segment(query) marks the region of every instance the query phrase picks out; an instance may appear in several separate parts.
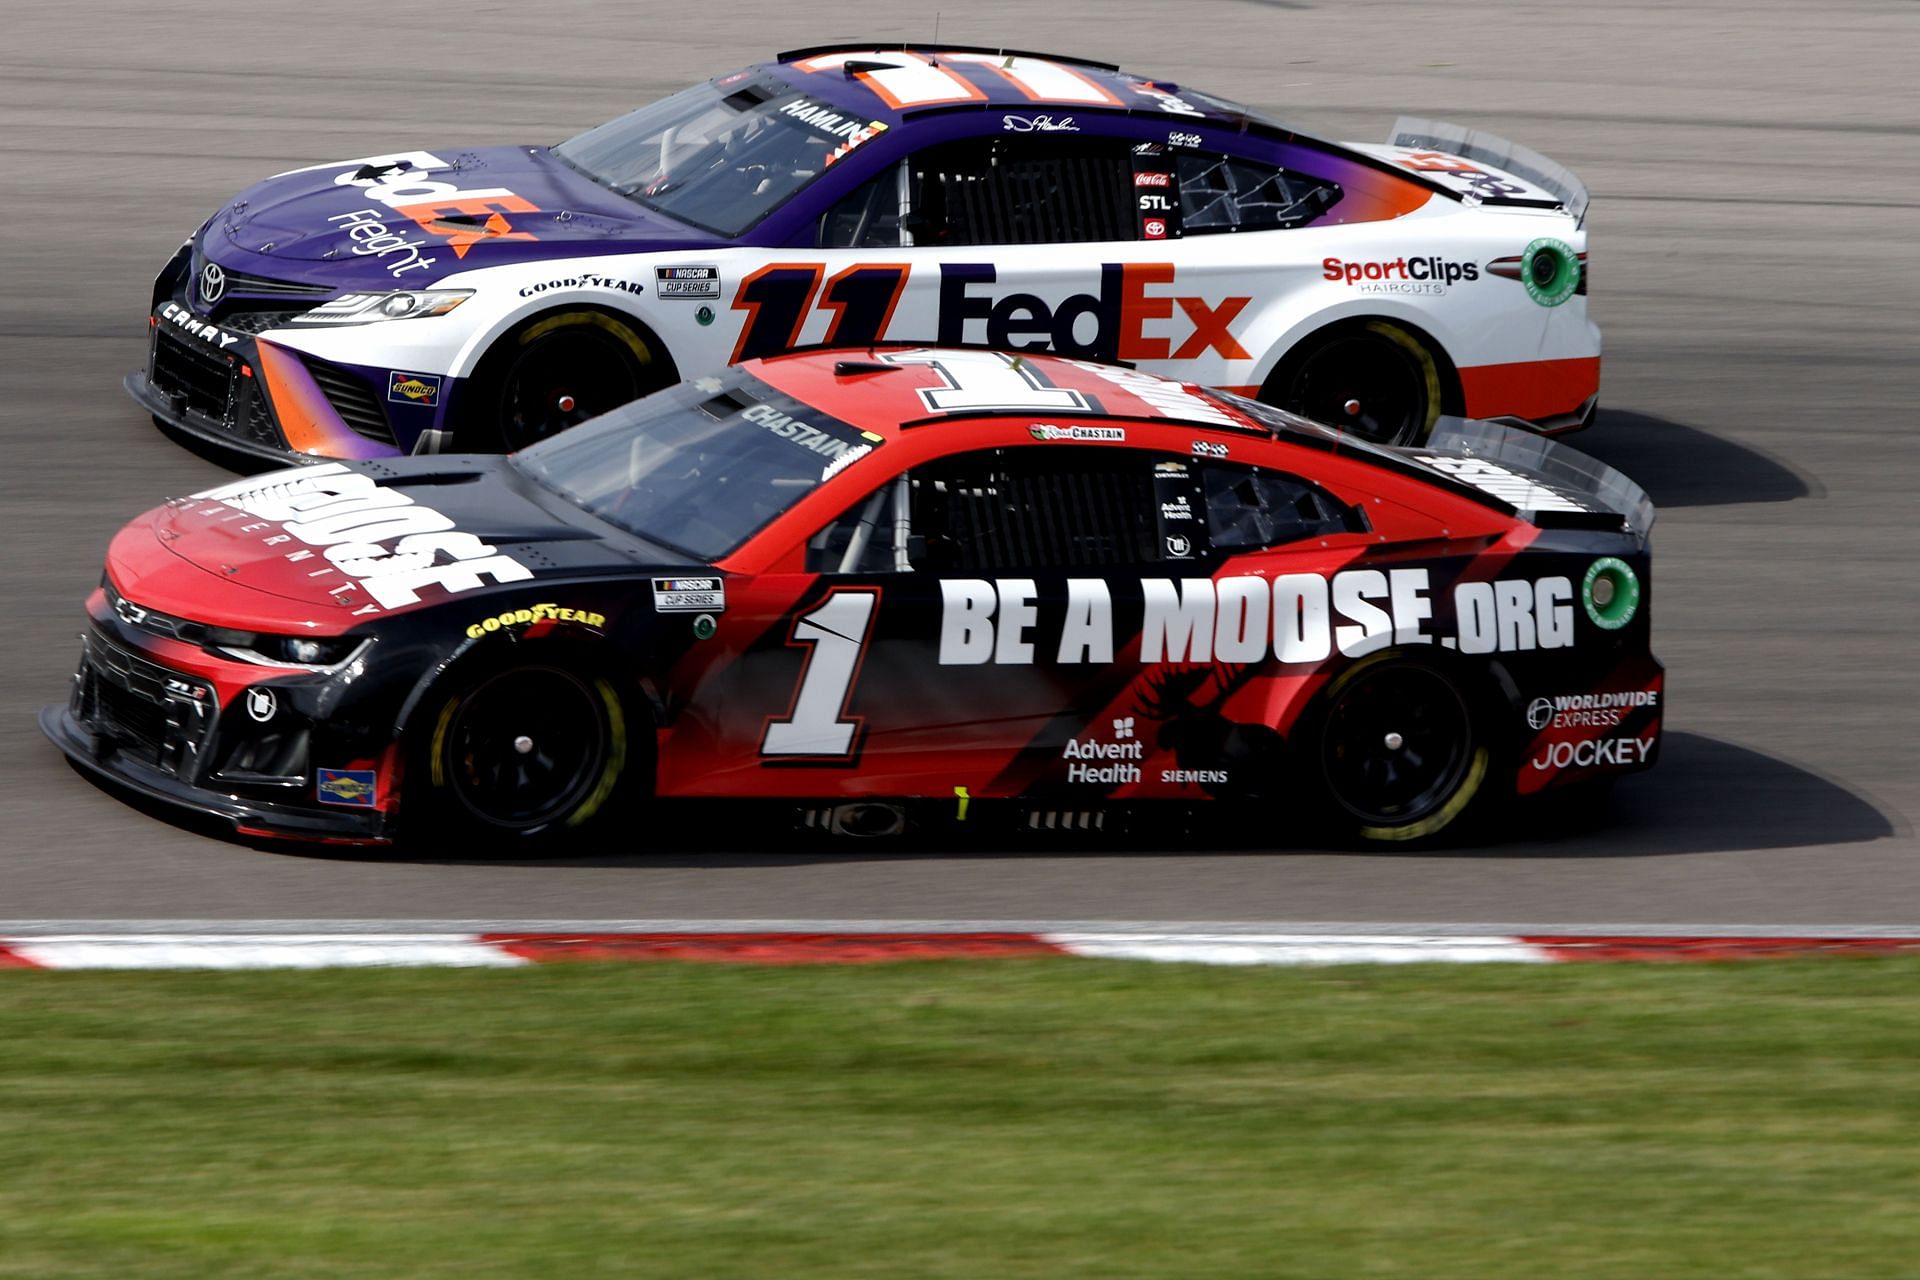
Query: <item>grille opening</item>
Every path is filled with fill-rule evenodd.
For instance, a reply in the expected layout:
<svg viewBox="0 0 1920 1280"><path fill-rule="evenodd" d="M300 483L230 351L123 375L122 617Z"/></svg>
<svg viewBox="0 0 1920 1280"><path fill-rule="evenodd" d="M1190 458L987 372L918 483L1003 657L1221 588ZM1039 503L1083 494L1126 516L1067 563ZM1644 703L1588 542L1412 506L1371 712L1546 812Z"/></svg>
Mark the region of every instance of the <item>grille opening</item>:
<svg viewBox="0 0 1920 1280"><path fill-rule="evenodd" d="M392 446L396 441L381 404L371 387L336 367L312 357L302 357L307 369L334 410L350 428L369 439Z"/></svg>
<svg viewBox="0 0 1920 1280"><path fill-rule="evenodd" d="M83 706L96 732L127 756L171 773L189 773L209 723L206 718L213 692L211 688L120 648L96 631L86 644Z"/></svg>
<svg viewBox="0 0 1920 1280"><path fill-rule="evenodd" d="M163 328L156 330L149 378L155 388L170 397L183 401L183 408L224 424L228 420L230 403L234 390L234 367L222 356L175 336Z"/></svg>
<svg viewBox="0 0 1920 1280"><path fill-rule="evenodd" d="M290 724L250 737L242 737L232 743L214 776L229 783L285 786L306 784L310 729L306 724Z"/></svg>
<svg viewBox="0 0 1920 1280"><path fill-rule="evenodd" d="M258 379L253 379L247 407L247 432L254 440L264 444L280 446L284 443L265 396L258 386Z"/></svg>
<svg viewBox="0 0 1920 1280"><path fill-rule="evenodd" d="M165 713L161 705L110 680L96 677L96 706L104 725L123 751L152 764L158 763L167 725Z"/></svg>
<svg viewBox="0 0 1920 1280"><path fill-rule="evenodd" d="M335 291L331 286L277 280L229 270L226 274L227 292L269 296L300 297L328 295Z"/></svg>

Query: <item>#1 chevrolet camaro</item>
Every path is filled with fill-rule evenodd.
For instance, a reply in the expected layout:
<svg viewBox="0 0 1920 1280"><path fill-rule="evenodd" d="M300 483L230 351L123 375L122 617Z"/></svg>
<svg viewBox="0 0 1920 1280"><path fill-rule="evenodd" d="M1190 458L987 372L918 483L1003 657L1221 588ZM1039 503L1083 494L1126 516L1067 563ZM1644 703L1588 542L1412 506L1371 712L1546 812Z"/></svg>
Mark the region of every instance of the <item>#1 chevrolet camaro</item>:
<svg viewBox="0 0 1920 1280"><path fill-rule="evenodd" d="M1388 145L1336 144L1200 91L1069 58L979 50L866 45L802 50L686 90L557 145L401 151L287 171L238 194L191 236L154 283L149 361L126 385L161 424L257 457L367 459L438 450L511 451L677 380L800 346L902 342L981 346L1113 360L1258 398L1386 443L1419 442L1443 412L1555 431L1586 424L1596 406L1601 340L1586 308L1586 190L1560 165L1493 137L1430 121L1400 120Z"/></svg>
<svg viewBox="0 0 1920 1280"><path fill-rule="evenodd" d="M602 850L644 847L633 813L666 800L779 801L817 829L874 835L920 818L1086 829L1147 805L1240 802L1282 840L1319 814L1371 840L1429 837L1481 802L1618 776L1655 761L1664 673L1649 651L1651 503L1629 480L1563 445L1505 427L1447 418L1426 447L1384 448L1249 400L1106 363L969 349L880 348L757 359L655 394L519 453L320 463L236 481L156 508L112 540L68 701L42 712L43 729L81 768L258 836L455 847L589 841Z"/></svg>

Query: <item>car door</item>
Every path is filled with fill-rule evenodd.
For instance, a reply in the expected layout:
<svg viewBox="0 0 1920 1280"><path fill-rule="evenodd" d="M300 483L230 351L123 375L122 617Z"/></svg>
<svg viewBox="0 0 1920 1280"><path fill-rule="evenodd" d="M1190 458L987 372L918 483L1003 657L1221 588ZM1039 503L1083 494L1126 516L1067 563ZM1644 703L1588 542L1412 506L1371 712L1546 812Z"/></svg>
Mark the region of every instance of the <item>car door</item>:
<svg viewBox="0 0 1920 1280"><path fill-rule="evenodd" d="M866 496L814 536L807 551L819 583L800 599L788 644L803 655L767 655L793 694L760 741L763 769L790 766L823 747L857 794L1023 796L1070 812L1137 797L1257 794L1279 784L1284 756L1277 724L1315 665L1267 661L1284 644L1271 633L1273 583L1319 580L1331 543L1352 543L1365 531L1365 516L1324 490L1281 470L1205 457L1081 443L1038 443L955 455L913 468Z"/></svg>
<svg viewBox="0 0 1920 1280"><path fill-rule="evenodd" d="M730 707L725 768L691 784L711 794L952 796L957 786L977 797L1026 792L1035 780L1063 774L1068 740L1085 741L1088 717L1110 703L1138 668L1115 662L1114 602L1138 598L1140 575L1166 560L1155 498L1154 455L1141 451L1038 441L960 453L912 467L860 498L808 540L805 569L792 584L761 583L755 597L793 602L708 696ZM1099 748L1086 760L1107 769L1136 748Z"/></svg>

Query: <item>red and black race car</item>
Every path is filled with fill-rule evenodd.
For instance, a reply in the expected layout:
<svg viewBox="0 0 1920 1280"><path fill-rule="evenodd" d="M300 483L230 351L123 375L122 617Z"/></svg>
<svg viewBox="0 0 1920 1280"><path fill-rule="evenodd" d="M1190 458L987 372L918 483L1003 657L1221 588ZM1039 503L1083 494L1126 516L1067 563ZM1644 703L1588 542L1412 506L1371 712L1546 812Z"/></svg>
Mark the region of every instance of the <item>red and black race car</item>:
<svg viewBox="0 0 1920 1280"><path fill-rule="evenodd" d="M1426 448L1384 449L1249 400L1105 363L961 349L880 348L777 356L682 384L512 456L433 456L314 465L240 480L154 509L113 539L69 700L42 712L43 729L79 766L145 795L227 820L243 835L374 843L636 841L616 816L664 799L782 800L810 827L871 834L925 818L1086 828L1149 803L1243 802L1292 831L1314 811L1370 840L1431 836L1481 801L1617 776L1653 763L1660 739L1662 669L1649 652L1649 500L1627 479L1560 444L1487 424L1447 419Z"/></svg>

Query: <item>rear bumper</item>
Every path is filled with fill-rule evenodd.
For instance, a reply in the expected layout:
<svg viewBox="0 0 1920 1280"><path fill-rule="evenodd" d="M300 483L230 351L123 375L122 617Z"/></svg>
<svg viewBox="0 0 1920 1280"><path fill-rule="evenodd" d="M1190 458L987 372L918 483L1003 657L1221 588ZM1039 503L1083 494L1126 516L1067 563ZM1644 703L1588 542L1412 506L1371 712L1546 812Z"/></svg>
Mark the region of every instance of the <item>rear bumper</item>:
<svg viewBox="0 0 1920 1280"><path fill-rule="evenodd" d="M229 824L237 835L315 842L384 845L392 842L385 829L385 815L375 810L342 809L334 812L256 800L196 787L117 750L114 743L75 719L69 707L55 704L42 709L37 720L42 731L77 767L95 779L156 803Z"/></svg>
<svg viewBox="0 0 1920 1280"><path fill-rule="evenodd" d="M1524 696L1521 744L1514 781L1515 791L1523 796L1642 771L1657 764L1664 723L1664 667L1649 654L1628 658L1590 687L1549 681Z"/></svg>
<svg viewBox="0 0 1920 1280"><path fill-rule="evenodd" d="M1548 434L1564 433L1590 425L1597 411L1601 359L1597 356L1462 367L1458 372L1467 417L1488 420Z"/></svg>

